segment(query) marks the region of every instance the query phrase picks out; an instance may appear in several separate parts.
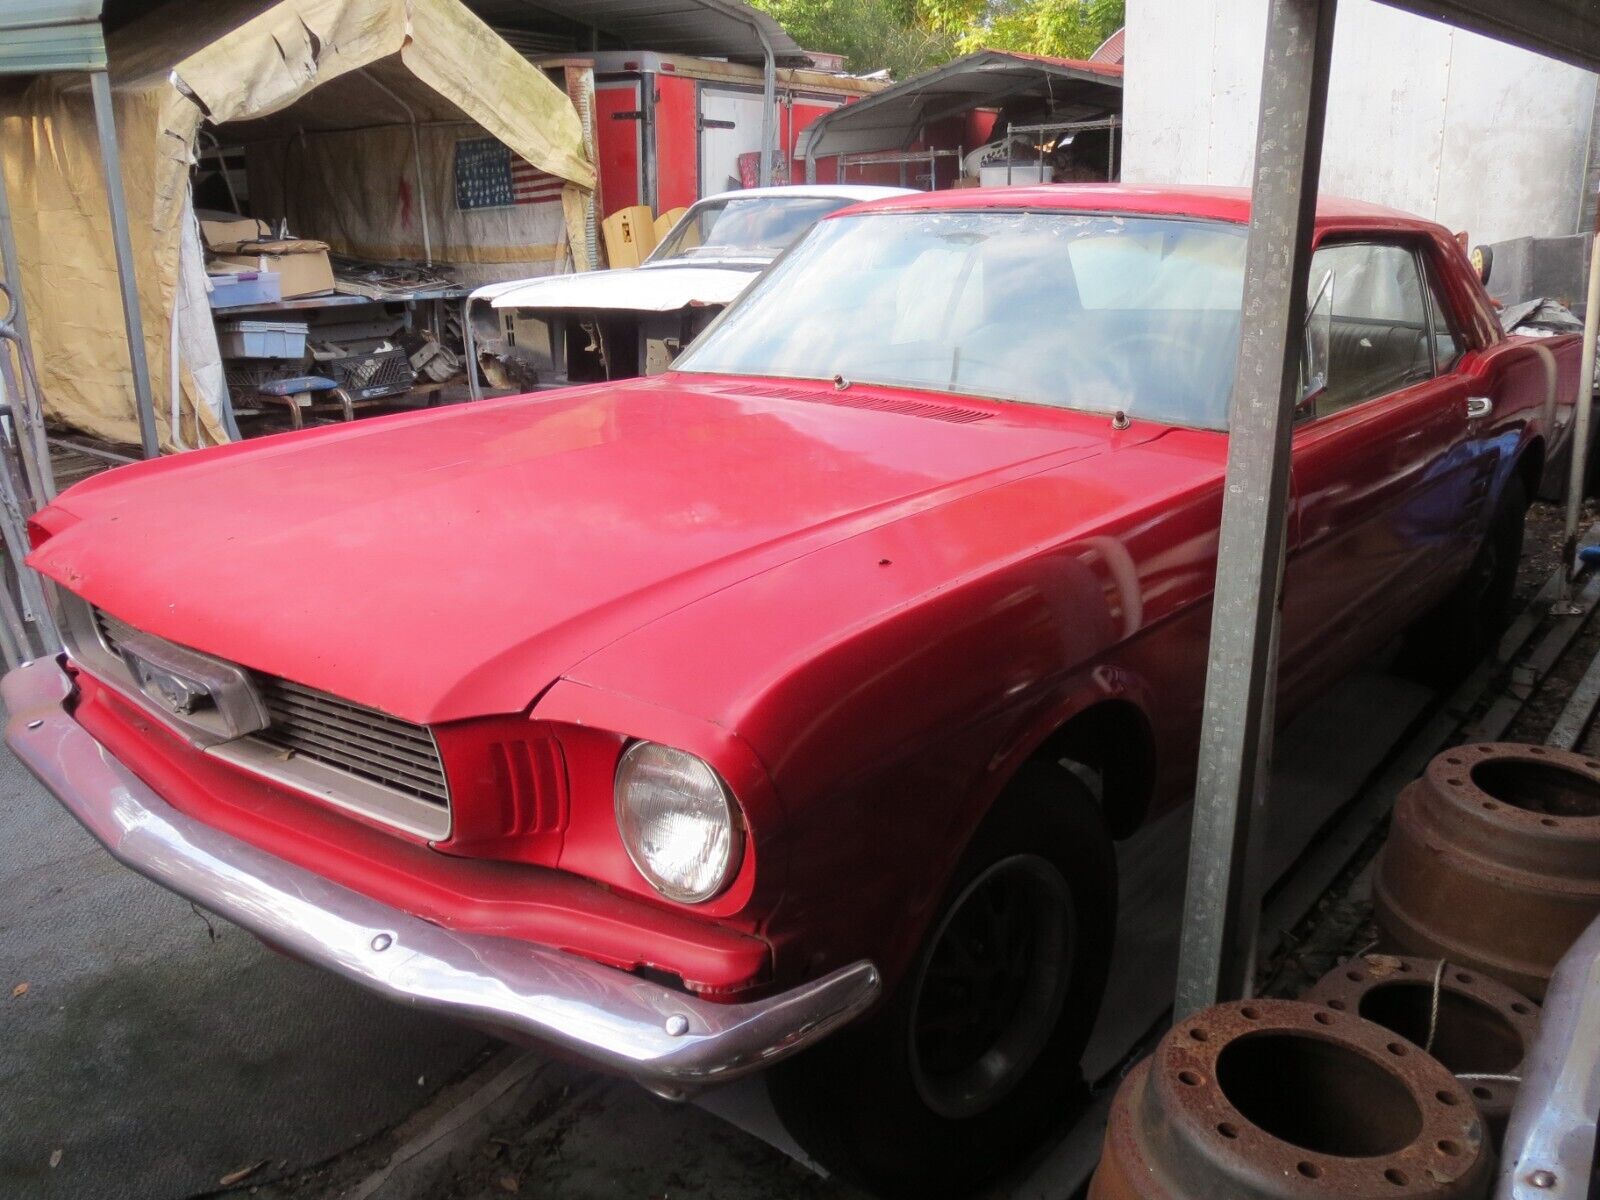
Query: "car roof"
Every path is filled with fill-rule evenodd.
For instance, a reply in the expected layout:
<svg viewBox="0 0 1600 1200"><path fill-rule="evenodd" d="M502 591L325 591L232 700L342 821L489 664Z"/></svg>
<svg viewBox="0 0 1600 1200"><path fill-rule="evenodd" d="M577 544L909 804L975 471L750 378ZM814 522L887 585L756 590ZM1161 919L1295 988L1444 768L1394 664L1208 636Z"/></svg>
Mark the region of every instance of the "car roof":
<svg viewBox="0 0 1600 1200"><path fill-rule="evenodd" d="M860 211L890 211L1016 209L1111 212L1135 215L1177 216L1247 224L1250 217L1250 191L1246 188L1203 186L1154 186L1119 184L1074 184L995 188L963 188L901 196L843 210L831 215L836 217ZM1318 198L1317 219L1318 228L1363 227L1436 232L1442 227L1422 217L1370 203L1323 194Z"/></svg>
<svg viewBox="0 0 1600 1200"><path fill-rule="evenodd" d="M814 185L784 185L732 190L707 196L695 203L700 204L737 198L781 197L797 198L837 198L861 203L896 197L921 195L913 189L884 186L828 184Z"/></svg>

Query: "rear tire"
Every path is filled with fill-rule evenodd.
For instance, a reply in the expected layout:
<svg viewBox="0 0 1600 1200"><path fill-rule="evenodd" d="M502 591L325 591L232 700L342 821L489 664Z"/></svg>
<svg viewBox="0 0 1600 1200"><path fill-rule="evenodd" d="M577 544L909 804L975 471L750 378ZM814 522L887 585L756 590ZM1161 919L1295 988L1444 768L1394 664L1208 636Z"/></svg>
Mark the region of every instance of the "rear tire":
<svg viewBox="0 0 1600 1200"><path fill-rule="evenodd" d="M1446 687L1458 682L1491 650L1510 621L1512 601L1522 549L1525 515L1529 503L1521 477L1514 475L1505 484L1499 504L1471 567L1452 593L1409 631L1400 664L1407 673L1427 682Z"/></svg>
<svg viewBox="0 0 1600 1200"><path fill-rule="evenodd" d="M1055 763L1026 764L974 836L914 962L879 1012L773 1071L768 1080L778 1112L801 1145L822 1165L886 1196L960 1196L1019 1161L1082 1108L1086 1096L1078 1064L1101 1003L1114 933L1116 894L1115 854L1101 814L1084 785Z"/></svg>

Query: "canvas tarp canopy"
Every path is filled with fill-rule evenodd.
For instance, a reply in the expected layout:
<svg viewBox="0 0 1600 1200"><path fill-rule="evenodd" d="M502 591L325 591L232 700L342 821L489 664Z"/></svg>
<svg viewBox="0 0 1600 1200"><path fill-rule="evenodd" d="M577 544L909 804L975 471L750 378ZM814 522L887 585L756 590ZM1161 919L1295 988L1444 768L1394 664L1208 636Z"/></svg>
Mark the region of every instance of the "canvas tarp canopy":
<svg viewBox="0 0 1600 1200"><path fill-rule="evenodd" d="M435 261L532 274L562 269L572 253L583 263L582 198L595 179L579 115L566 94L454 0L211 0L161 8L110 39L109 54L131 234L161 442L166 449L225 441L224 387L192 203L189 174L204 125L228 126L228 137L246 144L253 187L260 178L261 203L306 226L293 230L358 256L422 258L421 224L426 206ZM49 416L108 440L137 443L138 430L91 99L81 76L43 76L0 94L0 152L12 203L22 288ZM559 183L560 201L459 212L448 162L456 140L488 136ZM274 147L293 178L279 179L257 165Z"/></svg>

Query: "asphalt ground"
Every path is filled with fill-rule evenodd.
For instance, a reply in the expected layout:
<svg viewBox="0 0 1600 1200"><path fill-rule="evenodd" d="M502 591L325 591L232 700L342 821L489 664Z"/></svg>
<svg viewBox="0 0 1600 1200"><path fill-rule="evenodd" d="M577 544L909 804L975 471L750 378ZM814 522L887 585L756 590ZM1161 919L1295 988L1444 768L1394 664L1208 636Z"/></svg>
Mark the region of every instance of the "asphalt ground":
<svg viewBox="0 0 1600 1200"><path fill-rule="evenodd" d="M481 1059L487 1041L465 1028L379 1000L335 978L277 954L230 924L211 918L117 863L5 751L0 750L0 1074L0 1197L164 1200L210 1193L243 1170L245 1187L292 1175L361 1144L407 1116Z"/></svg>

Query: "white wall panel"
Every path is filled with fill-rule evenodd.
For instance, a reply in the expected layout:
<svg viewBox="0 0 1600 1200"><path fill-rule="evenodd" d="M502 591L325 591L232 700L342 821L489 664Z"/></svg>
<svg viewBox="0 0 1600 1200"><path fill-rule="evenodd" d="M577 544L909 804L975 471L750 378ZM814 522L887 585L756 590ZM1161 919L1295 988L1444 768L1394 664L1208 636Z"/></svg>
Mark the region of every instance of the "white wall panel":
<svg viewBox="0 0 1600 1200"><path fill-rule="evenodd" d="M1342 0L1337 24L1322 189L1415 212L1470 232L1474 242L1574 232L1595 94L1595 75L1368 0ZM1255 137L1266 0L1129 0L1125 96L1124 178L1130 182L1247 184Z"/></svg>

